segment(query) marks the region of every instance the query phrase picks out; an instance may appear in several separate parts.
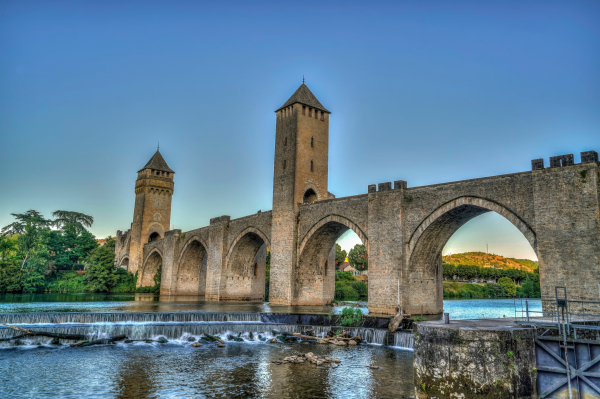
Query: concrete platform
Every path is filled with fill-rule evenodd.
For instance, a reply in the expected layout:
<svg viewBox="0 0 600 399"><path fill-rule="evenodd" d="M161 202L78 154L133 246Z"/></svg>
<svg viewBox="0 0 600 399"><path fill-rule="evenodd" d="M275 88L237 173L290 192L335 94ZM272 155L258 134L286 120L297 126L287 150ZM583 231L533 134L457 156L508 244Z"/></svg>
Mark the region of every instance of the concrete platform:
<svg viewBox="0 0 600 399"><path fill-rule="evenodd" d="M529 328L515 323L515 318L504 318L500 319L479 319L457 320L450 320L450 324L444 324L443 320L417 322L419 326L423 326L459 330L471 330L494 331L517 330L527 329Z"/></svg>

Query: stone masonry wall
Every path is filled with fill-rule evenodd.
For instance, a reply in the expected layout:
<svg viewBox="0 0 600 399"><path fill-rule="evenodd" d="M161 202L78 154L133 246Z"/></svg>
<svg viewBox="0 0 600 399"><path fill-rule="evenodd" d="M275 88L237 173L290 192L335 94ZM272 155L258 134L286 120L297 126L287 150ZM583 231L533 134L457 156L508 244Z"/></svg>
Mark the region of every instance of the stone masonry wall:
<svg viewBox="0 0 600 399"><path fill-rule="evenodd" d="M368 299L370 312L384 314L395 314L397 306L401 305L402 298L401 291L402 287L401 274L403 262L403 249L404 237L402 225L403 217L404 188L391 190L380 186L380 191L368 193L368 210L369 270L369 286Z"/></svg>
<svg viewBox="0 0 600 399"><path fill-rule="evenodd" d="M492 325L487 320L477 320L461 328L459 321L446 325L430 322L418 323L416 327L414 353L414 380L416 393L419 398L458 398L537 398L537 393L535 345L534 343L535 333L533 328L515 328Z"/></svg>
<svg viewBox="0 0 600 399"><path fill-rule="evenodd" d="M542 297L554 297L554 286L567 286L569 299L600 300L599 290L600 286L600 208L599 200L600 174L600 163L588 163L570 166L551 168L532 172L534 185L533 191L535 207L535 214L542 292Z"/></svg>
<svg viewBox="0 0 600 399"><path fill-rule="evenodd" d="M329 114L320 112L315 112L307 107L302 111L303 106L299 104L292 105L298 122L298 126L296 140L296 157L295 196L295 203L302 203L305 192L309 189L313 189L317 196L317 200L324 200L328 198L328 174ZM311 171L311 162L312 160L313 166ZM322 121L319 114L323 115Z"/></svg>
<svg viewBox="0 0 600 399"><path fill-rule="evenodd" d="M278 113L276 125L275 154L273 189L272 229L271 234L271 278L269 299L272 304L289 304L292 290L292 275L296 257L296 248L297 234L296 221L295 184L297 125L297 108L292 115L285 118Z"/></svg>

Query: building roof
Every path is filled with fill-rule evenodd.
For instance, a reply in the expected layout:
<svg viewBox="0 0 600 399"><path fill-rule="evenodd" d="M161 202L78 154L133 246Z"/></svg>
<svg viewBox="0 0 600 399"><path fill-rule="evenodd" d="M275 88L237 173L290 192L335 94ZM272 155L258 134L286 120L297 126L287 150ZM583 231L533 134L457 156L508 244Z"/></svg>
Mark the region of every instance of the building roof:
<svg viewBox="0 0 600 399"><path fill-rule="evenodd" d="M358 270L354 268L348 263L344 263L339 269L340 271L344 271L357 272Z"/></svg>
<svg viewBox="0 0 600 399"><path fill-rule="evenodd" d="M293 104L298 103L314 108L318 109L324 112L330 113L318 100L305 84L303 83L286 102L286 103L275 111L276 112Z"/></svg>
<svg viewBox="0 0 600 399"><path fill-rule="evenodd" d="M137 172L140 172L145 169L151 169L168 172L172 173L176 173L171 169L169 168L166 162L160 153L158 149L156 152L144 167Z"/></svg>

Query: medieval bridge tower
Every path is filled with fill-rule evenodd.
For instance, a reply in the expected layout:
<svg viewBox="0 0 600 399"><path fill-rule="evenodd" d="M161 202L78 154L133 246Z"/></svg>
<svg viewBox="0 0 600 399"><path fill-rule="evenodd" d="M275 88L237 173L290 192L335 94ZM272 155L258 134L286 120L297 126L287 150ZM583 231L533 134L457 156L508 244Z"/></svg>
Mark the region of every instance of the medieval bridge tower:
<svg viewBox="0 0 600 399"><path fill-rule="evenodd" d="M329 112L303 83L281 108L277 109L273 195L273 214L271 260L271 280L273 284L270 294L270 302L274 304L289 304L292 296L293 280L301 277L293 274L297 258L299 204L325 200L334 197L328 191ZM320 295L316 295L320 301Z"/></svg>
<svg viewBox="0 0 600 399"><path fill-rule="evenodd" d="M577 164L573 154L553 156L547 168L543 159L532 160L530 171L415 187L402 180L369 185L362 194L336 199L328 190L329 112L303 83L276 113L276 131L272 210L234 219L226 215L211 218L209 225L184 232L169 228L174 174L158 151L138 173L133 221L130 230L117 233L115 264L138 274L138 285L152 286L154 276L161 265L161 295L203 295L207 301L234 300L264 300L267 247L271 254L269 302L274 305L322 305L333 301L335 286L335 242L345 231L354 230L367 249L369 260L369 312L395 315L398 305L409 313L435 314L443 311L442 265L441 257L444 246L453 234L468 221L486 212L495 212L507 219L522 233L538 256L542 296L551 296L555 286L568 286L570 299L598 300L600 281L600 163L597 151L583 151Z"/></svg>
<svg viewBox="0 0 600 399"><path fill-rule="evenodd" d="M128 248L127 259L124 254L118 265L126 265L128 270L134 273L139 270L143 262L143 250L145 244L162 239L169 229L171 213L171 203L174 187L174 172L167 164L158 149L145 166L137 172L137 179L135 183L135 202L132 227L125 235L117 233L117 257L120 251L129 243ZM153 285L152 276L148 279L138 278L138 285Z"/></svg>

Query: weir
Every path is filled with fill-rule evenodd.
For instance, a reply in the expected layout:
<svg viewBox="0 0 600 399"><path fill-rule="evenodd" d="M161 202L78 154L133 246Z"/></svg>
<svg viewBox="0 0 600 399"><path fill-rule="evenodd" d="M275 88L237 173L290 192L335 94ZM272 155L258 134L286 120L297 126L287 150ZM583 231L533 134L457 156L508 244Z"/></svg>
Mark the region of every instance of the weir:
<svg viewBox="0 0 600 399"><path fill-rule="evenodd" d="M145 313L122 312L118 313L28 313L0 314L0 324L9 324L36 331L86 335L90 340L110 337L124 334L131 340L155 340L162 337L174 342L185 343L191 336L198 340L203 333L218 336L225 340L230 334L242 338L249 343L262 343L258 338L258 334L269 340L277 335L274 331L284 331L294 333L304 333L310 329L318 336L324 336L331 330L345 330L352 336L359 336L369 344L388 345L406 349L413 349L413 340L411 332L397 332L392 335L385 329L376 326L387 326L387 319L364 317L363 327L341 327L334 324L338 319L327 315L285 314L261 313L207 313L203 312ZM44 337L26 337L17 342L8 341L0 342L0 348L7 348L22 345L48 345L52 339ZM6 327L0 327L0 339L15 336L15 331Z"/></svg>

